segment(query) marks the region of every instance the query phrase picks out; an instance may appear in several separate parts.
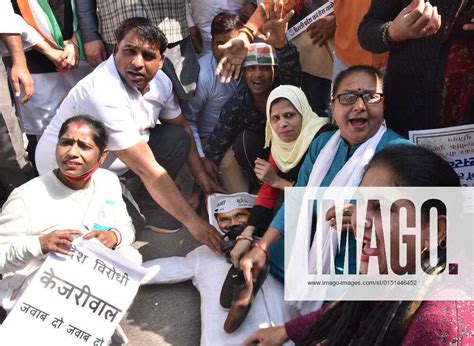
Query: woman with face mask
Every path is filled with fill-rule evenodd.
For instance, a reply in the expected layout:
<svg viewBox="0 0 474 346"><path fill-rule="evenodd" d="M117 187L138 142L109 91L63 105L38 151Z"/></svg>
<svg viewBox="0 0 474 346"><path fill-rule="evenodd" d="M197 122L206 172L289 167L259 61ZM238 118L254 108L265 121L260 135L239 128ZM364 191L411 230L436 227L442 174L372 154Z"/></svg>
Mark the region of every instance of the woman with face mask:
<svg viewBox="0 0 474 346"><path fill-rule="evenodd" d="M474 308L472 301L421 301L368 301L340 301L325 306L318 310L288 322L283 326L257 330L243 344L248 345L257 342L261 345L277 345L292 339L297 345L314 345L318 344L333 345L371 345L375 344L430 345L452 343L469 345L474 341L472 335L473 324L472 315ZM368 165L361 183L361 187L394 187L398 186L425 187L438 187L442 186L459 187L460 183L456 173L444 159L427 149L421 147L404 145L390 147L376 154ZM446 222L439 222L446 218L447 210L438 209L438 245L441 249L446 246ZM428 245L427 233L422 231L430 227L430 208L421 208L421 244ZM431 267L430 274L442 271L446 266L446 252L435 251L438 255L437 264ZM367 220L381 217L381 212L374 199L368 202ZM387 265L394 267L399 261L393 256L392 263L379 261L379 269L381 273L387 272ZM399 199L394 203L396 209L406 207L407 200ZM417 261L407 260L407 269L413 272ZM376 235L382 233L381 224L376 222L374 227ZM365 236L370 233L372 226L370 222L365 223ZM392 221L390 232L399 232L397 224ZM361 266L361 273L366 273L367 267ZM438 172L435 174L426 174L426 172ZM392 237L394 241L398 241L398 237ZM416 218L414 214L406 217ZM355 217L352 225L355 229Z"/></svg>
<svg viewBox="0 0 474 346"><path fill-rule="evenodd" d="M107 156L106 146L108 137L103 124L87 116L75 116L65 121L59 132L59 139L56 149L56 159L58 168L43 176L34 179L14 190L5 203L0 214L0 273L4 276L0 283L0 304L4 310L10 310L48 254L54 252L67 255L75 237L84 234L85 239L95 238L108 248L114 249L120 254L137 263L141 263L141 255L130 246L135 239L135 231L122 197L120 184L116 175L99 167Z"/></svg>

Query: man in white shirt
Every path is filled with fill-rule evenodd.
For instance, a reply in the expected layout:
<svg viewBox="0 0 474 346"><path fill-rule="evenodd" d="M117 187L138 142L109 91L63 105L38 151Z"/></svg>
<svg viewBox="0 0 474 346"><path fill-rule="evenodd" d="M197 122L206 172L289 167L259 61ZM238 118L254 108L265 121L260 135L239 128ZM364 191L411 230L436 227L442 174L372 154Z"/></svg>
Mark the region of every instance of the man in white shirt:
<svg viewBox="0 0 474 346"><path fill-rule="evenodd" d="M181 195L170 176L176 175L186 158L189 167L197 182L207 194L219 189L208 176L203 167L194 143L191 139L191 131L183 116L172 91L171 81L160 70L163 64L167 42L162 32L147 19L136 17L125 20L116 31L117 43L114 48L114 54L74 87L64 100L38 144L36 153L38 172L44 174L55 167L54 151L60 126L66 119L79 114L87 114L105 123L109 136L108 148L112 155L103 166L121 175L129 169L139 176L151 198L188 228L194 237L215 251L221 251L222 239L214 228L198 216ZM155 212L144 210L149 225L156 230L165 229L169 230L176 228L176 221L164 216L164 226L154 217L161 213L155 204Z"/></svg>

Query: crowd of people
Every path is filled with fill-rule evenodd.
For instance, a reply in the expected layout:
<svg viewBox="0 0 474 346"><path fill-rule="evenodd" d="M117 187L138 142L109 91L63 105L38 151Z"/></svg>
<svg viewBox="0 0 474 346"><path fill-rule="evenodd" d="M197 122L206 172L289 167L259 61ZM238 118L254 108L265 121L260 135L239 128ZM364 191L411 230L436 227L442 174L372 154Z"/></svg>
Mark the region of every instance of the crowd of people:
<svg viewBox="0 0 474 346"><path fill-rule="evenodd" d="M49 251L67 254L75 237L94 238L135 263L142 263L141 254L130 246L135 241L136 219L144 218L146 230L165 234L186 230L198 241L209 248L189 256L202 253L226 270L226 262L221 260L225 235L236 225L240 230L228 254L228 265L241 276L224 328L229 334L240 326L269 270L272 286L279 286L280 297L285 277L284 252L285 216L285 187L461 186L456 173L440 155L407 141L408 131L474 124L474 2L470 0L401 0L397 1L287 0L167 0L150 2L67 0L46 2L7 0L0 5L0 53L9 76L0 79L8 99L0 109L0 270L0 307L8 313ZM474 342L474 307L470 301L432 302L343 302L297 303L298 317L280 326L257 330L242 343L272 345L291 340L298 344L468 344ZM213 193L256 193L255 205L240 208L234 214L224 211L215 214L219 231L196 212L196 207ZM344 231L341 251L324 261L333 261L337 272L343 272L346 246L355 247L354 233ZM175 181L186 163L194 183L191 195L184 197ZM329 230L336 214L330 207L317 216L328 221L322 230L330 242L336 233ZM329 3L331 9L308 26L305 18ZM307 25L301 34L290 38L288 29ZM424 179L425 171L437 171L438 178ZM349 208L344 222L355 229ZM315 266L313 247L309 254L309 270ZM188 278L206 276L205 266ZM349 271L356 272L356 264L349 260ZM127 182L132 180L140 182L133 189ZM446 322L432 325L435 316ZM441 259L437 266L447 266Z"/></svg>

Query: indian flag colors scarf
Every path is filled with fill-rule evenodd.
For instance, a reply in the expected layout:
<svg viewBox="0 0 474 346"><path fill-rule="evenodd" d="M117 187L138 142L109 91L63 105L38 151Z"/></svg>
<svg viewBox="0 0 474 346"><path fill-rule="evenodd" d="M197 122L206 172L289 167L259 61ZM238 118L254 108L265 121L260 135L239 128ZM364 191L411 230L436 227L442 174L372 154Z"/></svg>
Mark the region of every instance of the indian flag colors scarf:
<svg viewBox="0 0 474 346"><path fill-rule="evenodd" d="M52 46L60 49L64 49L64 39L58 23L50 6L47 0L17 0L18 7L24 20L31 26ZM73 12L73 29L76 35L77 41L80 51L80 59L85 61L85 57L82 42L78 29L78 20L74 0L71 0L71 4Z"/></svg>

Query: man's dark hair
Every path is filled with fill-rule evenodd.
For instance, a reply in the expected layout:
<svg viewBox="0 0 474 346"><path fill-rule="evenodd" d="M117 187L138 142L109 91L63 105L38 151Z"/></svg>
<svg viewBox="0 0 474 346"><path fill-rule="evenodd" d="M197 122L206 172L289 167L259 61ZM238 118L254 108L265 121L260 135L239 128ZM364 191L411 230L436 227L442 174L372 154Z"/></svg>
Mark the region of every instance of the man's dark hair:
<svg viewBox="0 0 474 346"><path fill-rule="evenodd" d="M383 77L381 73L377 68L367 65L354 65L342 71L337 75L333 84L333 88L332 93L333 98L336 96L340 85L342 81L351 75L357 73L364 73L368 75L376 76L383 83Z"/></svg>
<svg viewBox="0 0 474 346"><path fill-rule="evenodd" d="M215 16L212 22L211 27L211 36L214 37L215 35L228 33L234 30L237 30L243 27L243 23L236 14L234 15L227 12L221 12Z"/></svg>
<svg viewBox="0 0 474 346"><path fill-rule="evenodd" d="M67 130L70 124L77 123L85 124L92 130L93 134L93 140L99 149L100 153L104 152L106 148L108 141L108 135L106 131L105 127L103 123L87 115L77 115L66 120L62 125L59 131L58 136L59 140Z"/></svg>
<svg viewBox="0 0 474 346"><path fill-rule="evenodd" d="M144 41L153 45L157 45L159 48L160 54L163 54L167 47L168 42L163 32L147 18L141 17L133 17L127 19L123 21L115 31L115 37L118 44L130 31L135 30L139 38Z"/></svg>

